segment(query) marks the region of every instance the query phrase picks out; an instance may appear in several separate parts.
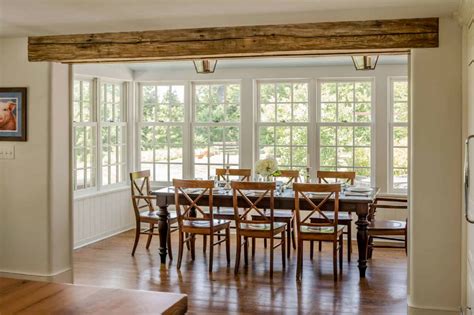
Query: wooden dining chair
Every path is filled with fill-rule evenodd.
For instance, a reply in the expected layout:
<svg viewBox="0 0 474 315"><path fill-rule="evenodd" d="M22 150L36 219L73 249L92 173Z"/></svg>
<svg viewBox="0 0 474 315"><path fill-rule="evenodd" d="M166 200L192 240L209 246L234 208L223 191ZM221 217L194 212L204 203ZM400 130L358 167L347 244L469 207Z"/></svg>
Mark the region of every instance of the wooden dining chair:
<svg viewBox="0 0 474 315"><path fill-rule="evenodd" d="M159 216L157 211L155 211L154 204L156 204L156 196L150 195L150 171L147 170L130 173L131 191L131 197L134 210L136 225L135 239L131 255L134 256L140 237L143 234L148 235L148 239L146 245L146 249L150 249L149 248L153 235L159 235L159 233L154 233L155 229L158 231ZM171 243L171 233L178 230L177 226L172 225L177 223L176 213L171 211L168 220L168 252L170 259L173 259ZM149 228L145 229L141 227L142 223L149 223ZM146 208L146 212L142 210Z"/></svg>
<svg viewBox="0 0 474 315"><path fill-rule="evenodd" d="M226 243L226 248L227 264L230 265L230 221L214 219L213 206L213 195L214 181L208 180L185 180L173 179L173 184L175 191L175 201L179 230L179 250L177 268L180 269L182 260L184 243L188 243L191 250L191 259L195 260L195 239L196 235L209 236L209 272L212 272L213 264L213 252L214 246L224 242ZM207 214L198 203L201 199L205 200L206 197L208 201L206 205L209 209ZM225 231L225 238L214 243L214 236L221 231ZM194 199L190 195L198 195Z"/></svg>
<svg viewBox="0 0 474 315"><path fill-rule="evenodd" d="M370 206L369 213L369 224L367 228L369 237L368 254L368 258L372 258L373 248L403 248L407 254L407 227L408 223L407 218L405 221L393 220L382 220L376 219L376 211L380 209L385 209L389 210L398 209L408 210L408 202L407 198L377 197ZM374 243L375 239L386 240L394 242L402 242L404 245L378 244Z"/></svg>
<svg viewBox="0 0 474 315"><path fill-rule="evenodd" d="M335 180L341 180L347 184L354 185L356 173L352 171L317 171L317 177L319 183L330 183L330 179ZM344 233L347 238L347 258L349 262L351 261L352 247L352 214L350 210L347 212L340 212L338 219L338 224L346 226L346 230ZM324 222L324 218L319 214L312 218L312 222ZM310 256L312 260L314 253L314 242L312 241L310 249ZM328 217L334 216L334 213L331 211L324 211L324 214ZM320 240L319 245L319 251L323 250L322 249L322 243Z"/></svg>
<svg viewBox="0 0 474 315"><path fill-rule="evenodd" d="M296 277L299 282L301 280L302 272L303 255L304 241L323 241L332 242L333 250L333 270L334 280L337 281L338 275L337 264L339 251L339 269L342 274L343 244L343 234L344 226L338 224L339 194L341 190L340 184L316 184L296 183L292 186L295 193L295 217L298 243L297 250L297 272ZM328 217L321 209L333 195L334 196L333 205L334 211L332 217ZM322 193L327 193L317 206L313 201L311 193ZM317 212L324 220L324 222L311 222L311 218ZM300 208L301 202L307 203L310 209L308 214L308 207ZM318 194L318 200L322 197Z"/></svg>
<svg viewBox="0 0 474 315"><path fill-rule="evenodd" d="M281 245L283 269L286 265L285 244L286 240L285 235L285 230L286 224L281 222L275 222L274 217L274 192L277 184L270 182L232 182L231 185L233 192L233 202L236 225L237 237L235 269L234 273L238 275L242 247L244 247L244 258L245 266L248 265L248 239L260 238L269 239L270 247L270 277L273 277L273 272L274 250ZM260 205L264 199L268 203L264 205L270 212L270 216L266 216L263 209ZM259 213L259 218L251 221L249 217L252 211ZM281 239L279 243L275 244L275 240L277 235L281 235ZM246 206L239 205L239 199L244 201Z"/></svg>
<svg viewBox="0 0 474 315"><path fill-rule="evenodd" d="M292 209L287 210L274 210L274 220L277 222L282 222L286 224L287 240L287 255L289 259L291 252L291 245L296 250L296 244L293 220L294 217ZM284 186L288 186L296 182L299 182L300 175L298 170L281 170L279 176L274 176L277 181L280 177L284 179ZM255 239L252 239L252 256L256 255L255 254ZM259 219L257 214L252 215L252 219ZM264 245L266 249L267 241L268 240L264 239ZM266 216L270 216L269 215L265 209Z"/></svg>
<svg viewBox="0 0 474 315"><path fill-rule="evenodd" d="M216 169L216 175L218 180L226 180L226 176L229 175L229 179L245 182L243 181L250 181L251 177L251 169ZM231 220L232 222L234 219L234 208L222 207L217 206L216 213L214 213L214 217L217 219ZM228 174L227 173L228 170Z"/></svg>

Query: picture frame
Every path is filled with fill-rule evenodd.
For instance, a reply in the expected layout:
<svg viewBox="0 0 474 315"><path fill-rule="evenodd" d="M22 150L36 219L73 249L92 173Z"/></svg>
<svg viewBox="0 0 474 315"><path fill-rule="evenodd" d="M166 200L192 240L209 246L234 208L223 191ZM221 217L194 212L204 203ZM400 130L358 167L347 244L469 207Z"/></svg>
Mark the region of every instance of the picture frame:
<svg viewBox="0 0 474 315"><path fill-rule="evenodd" d="M0 88L0 141L27 141L27 88L20 87L18 88Z"/></svg>

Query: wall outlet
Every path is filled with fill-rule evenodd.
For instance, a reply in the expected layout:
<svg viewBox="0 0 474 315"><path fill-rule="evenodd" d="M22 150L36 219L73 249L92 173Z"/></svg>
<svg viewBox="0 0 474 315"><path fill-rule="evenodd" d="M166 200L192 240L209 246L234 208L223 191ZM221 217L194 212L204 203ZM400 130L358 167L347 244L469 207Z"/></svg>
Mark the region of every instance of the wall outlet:
<svg viewBox="0 0 474 315"><path fill-rule="evenodd" d="M0 146L0 159L6 160L7 159L11 160L15 158L15 153L14 146L12 145L4 145Z"/></svg>

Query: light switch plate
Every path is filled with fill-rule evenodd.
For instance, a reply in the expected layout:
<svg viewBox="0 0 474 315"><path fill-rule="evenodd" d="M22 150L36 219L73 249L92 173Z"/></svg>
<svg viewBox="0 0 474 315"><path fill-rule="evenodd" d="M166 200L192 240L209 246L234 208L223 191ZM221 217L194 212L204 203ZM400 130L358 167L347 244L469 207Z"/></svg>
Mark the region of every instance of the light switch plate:
<svg viewBox="0 0 474 315"><path fill-rule="evenodd" d="M15 158L15 150L13 145L4 145L0 146L0 159L7 159L11 160Z"/></svg>

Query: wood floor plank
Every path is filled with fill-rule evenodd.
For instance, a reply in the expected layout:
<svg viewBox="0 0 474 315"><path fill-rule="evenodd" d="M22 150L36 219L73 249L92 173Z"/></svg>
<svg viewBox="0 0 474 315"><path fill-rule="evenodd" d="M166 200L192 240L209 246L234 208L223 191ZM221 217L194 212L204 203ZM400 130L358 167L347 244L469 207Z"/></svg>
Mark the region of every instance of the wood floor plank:
<svg viewBox="0 0 474 315"><path fill-rule="evenodd" d="M176 269L176 259L166 266L161 266L158 253L158 238L154 238L149 251L145 249L145 238L141 239L134 257L130 256L133 240L133 231L129 231L100 242L87 246L76 251L74 255L74 271L76 283L111 287L182 293L187 294L189 314L367 314L406 314L407 278L407 260L403 250L385 249L376 249L365 279L360 279L356 259L349 264L344 260L342 280L334 283L332 273L332 254L329 246L323 246L323 252L315 251L315 258L311 261L309 257L309 247L305 247L303 270L303 279L300 285L295 281L296 265L296 254L294 250L284 271L279 260L275 260L273 281L269 276L269 249L264 249L261 241L257 241L256 255L245 269L241 266L240 276L234 276L233 267L235 252L235 240L233 236L231 268L226 267L225 246L216 247L213 274L207 273L208 259L202 254L202 240L198 237L195 262L191 261L190 254L185 250L181 272ZM176 257L177 242L173 237L173 245Z"/></svg>

